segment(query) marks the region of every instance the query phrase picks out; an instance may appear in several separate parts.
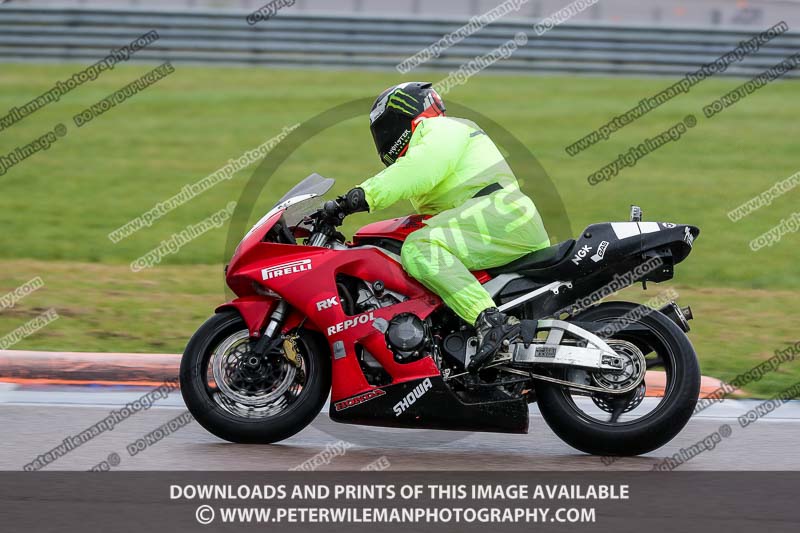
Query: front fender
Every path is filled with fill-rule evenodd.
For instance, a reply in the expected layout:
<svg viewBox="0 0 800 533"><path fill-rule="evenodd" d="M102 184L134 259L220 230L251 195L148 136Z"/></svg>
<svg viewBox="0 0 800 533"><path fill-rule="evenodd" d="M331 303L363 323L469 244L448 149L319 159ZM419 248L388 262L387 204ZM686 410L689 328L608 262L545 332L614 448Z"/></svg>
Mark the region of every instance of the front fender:
<svg viewBox="0 0 800 533"><path fill-rule="evenodd" d="M215 313L219 313L232 310L238 313L246 323L251 337L259 338L279 300L262 296L248 296L236 299L221 305L215 309ZM283 333L290 331L305 323L307 329L317 329L312 325L305 322L305 317L294 308L290 308L282 328Z"/></svg>
<svg viewBox="0 0 800 533"><path fill-rule="evenodd" d="M248 296L238 298L219 306L215 309L215 313L219 313L231 310L238 312L247 325L251 337L260 337L261 332L264 328L269 317L277 304L278 299L261 296Z"/></svg>

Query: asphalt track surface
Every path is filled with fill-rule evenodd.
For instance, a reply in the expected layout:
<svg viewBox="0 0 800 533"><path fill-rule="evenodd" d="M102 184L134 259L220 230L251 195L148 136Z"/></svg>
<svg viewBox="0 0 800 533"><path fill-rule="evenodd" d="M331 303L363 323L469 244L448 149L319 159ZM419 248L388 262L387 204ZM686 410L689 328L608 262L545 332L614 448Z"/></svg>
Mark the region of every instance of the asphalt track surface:
<svg viewBox="0 0 800 533"><path fill-rule="evenodd" d="M728 425L733 430L714 447L679 465L679 470L800 470L800 454L796 453L800 435L800 402L790 402L743 429L736 419L760 402L727 400L700 412L670 444L643 457L620 458L608 465L609 459L581 454L558 439L547 426L534 405L531 410L530 434L522 435L386 429L344 425L329 421L325 409L310 426L290 439L275 445L242 445L227 443L213 436L193 421L132 456L128 446L186 411L178 392L134 415L46 466L45 470L87 470L107 460L112 470L288 470L316 456L318 470L359 470L372 463L394 470L647 470ZM106 417L110 409L117 409L141 396L147 389L24 387L0 383L0 425L4 437L0 457L0 470L21 470L25 464Z"/></svg>

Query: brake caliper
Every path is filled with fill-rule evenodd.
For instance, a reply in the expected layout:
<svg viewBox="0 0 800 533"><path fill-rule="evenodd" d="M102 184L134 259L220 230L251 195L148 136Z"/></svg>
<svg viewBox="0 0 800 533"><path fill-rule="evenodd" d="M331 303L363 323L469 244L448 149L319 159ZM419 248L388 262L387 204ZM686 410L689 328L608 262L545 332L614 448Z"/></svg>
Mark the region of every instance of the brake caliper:
<svg viewBox="0 0 800 533"><path fill-rule="evenodd" d="M298 351L297 342L298 335L292 334L284 337L283 346L283 354L286 359L295 366L299 368L301 364Z"/></svg>

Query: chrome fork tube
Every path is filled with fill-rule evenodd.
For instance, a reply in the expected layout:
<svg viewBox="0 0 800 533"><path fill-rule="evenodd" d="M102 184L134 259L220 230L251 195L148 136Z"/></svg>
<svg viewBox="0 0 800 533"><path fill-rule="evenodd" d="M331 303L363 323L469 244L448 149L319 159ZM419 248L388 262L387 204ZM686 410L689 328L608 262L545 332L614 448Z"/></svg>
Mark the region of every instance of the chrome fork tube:
<svg viewBox="0 0 800 533"><path fill-rule="evenodd" d="M282 298L278 303L270 318L270 320L266 328L262 338L272 339L277 331L279 331L285 318L288 305Z"/></svg>

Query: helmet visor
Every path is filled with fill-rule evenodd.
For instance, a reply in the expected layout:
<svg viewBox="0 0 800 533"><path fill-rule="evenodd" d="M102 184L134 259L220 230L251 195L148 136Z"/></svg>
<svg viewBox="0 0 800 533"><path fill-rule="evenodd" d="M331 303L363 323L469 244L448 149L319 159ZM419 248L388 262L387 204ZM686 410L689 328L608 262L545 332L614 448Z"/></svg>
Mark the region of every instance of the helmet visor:
<svg viewBox="0 0 800 533"><path fill-rule="evenodd" d="M397 120L397 117L391 117L389 112L383 115L371 124L371 131L375 145L382 162L387 166L393 164L406 147L411 138L410 121L402 120Z"/></svg>

